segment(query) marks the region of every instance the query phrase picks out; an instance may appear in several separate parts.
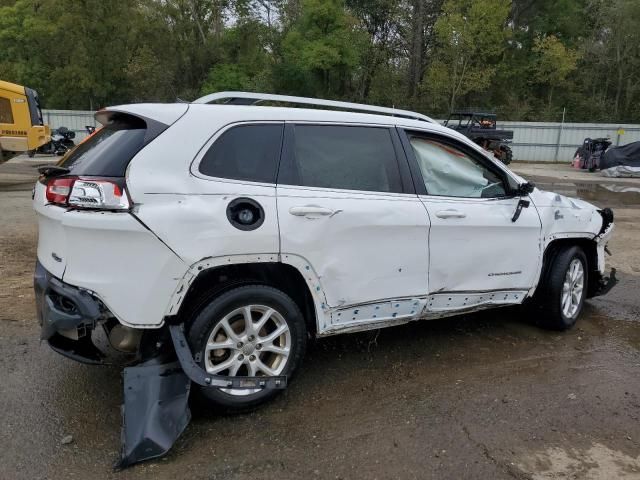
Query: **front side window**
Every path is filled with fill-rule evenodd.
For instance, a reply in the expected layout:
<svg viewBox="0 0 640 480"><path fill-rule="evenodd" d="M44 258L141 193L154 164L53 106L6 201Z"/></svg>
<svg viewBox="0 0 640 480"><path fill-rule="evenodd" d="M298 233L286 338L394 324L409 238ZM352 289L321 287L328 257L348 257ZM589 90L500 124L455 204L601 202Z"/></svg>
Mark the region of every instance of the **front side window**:
<svg viewBox="0 0 640 480"><path fill-rule="evenodd" d="M274 183L280 154L284 124L260 124L258 125L242 125L234 127L226 131L217 139L204 156L199 166L199 170L203 175L222 178L267 183Z"/></svg>
<svg viewBox="0 0 640 480"><path fill-rule="evenodd" d="M402 192L401 183L397 160L389 129L378 127L323 125L296 125L295 129L293 150L295 178L291 183L303 186L378 192Z"/></svg>
<svg viewBox="0 0 640 480"><path fill-rule="evenodd" d="M6 98L0 97L0 123L9 124L13 124L14 122L11 108L11 104L10 100Z"/></svg>
<svg viewBox="0 0 640 480"><path fill-rule="evenodd" d="M501 177L474 158L460 149L432 138L415 135L409 135L410 143L420 168L428 195L476 198L489 198L506 196L506 191L504 183Z"/></svg>

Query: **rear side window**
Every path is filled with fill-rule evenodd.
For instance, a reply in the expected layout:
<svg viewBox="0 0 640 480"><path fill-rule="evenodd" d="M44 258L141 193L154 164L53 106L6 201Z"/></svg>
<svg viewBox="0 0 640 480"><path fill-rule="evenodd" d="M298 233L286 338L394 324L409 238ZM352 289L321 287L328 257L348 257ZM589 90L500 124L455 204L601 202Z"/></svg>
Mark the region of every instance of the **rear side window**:
<svg viewBox="0 0 640 480"><path fill-rule="evenodd" d="M209 176L230 179L266 183L275 183L278 162L280 154L284 124L261 124L259 125L242 125L234 127L224 132L214 143L205 154L200 163L199 170L202 174Z"/></svg>
<svg viewBox="0 0 640 480"><path fill-rule="evenodd" d="M321 125L296 125L294 130L292 177L281 182L304 186L380 192L402 192L402 188L397 160L390 133L387 128L374 127Z"/></svg>
<svg viewBox="0 0 640 480"><path fill-rule="evenodd" d="M63 158L58 165L69 168L71 175L81 175L119 177L123 177L130 160L152 139L148 132L147 123L142 119L128 115L123 115L115 117L107 124L79 145ZM162 129L153 134L153 138L159 134ZM163 128L167 126L159 123Z"/></svg>
<svg viewBox="0 0 640 480"><path fill-rule="evenodd" d="M0 123L13 124L14 122L12 113L10 100L6 98L0 97Z"/></svg>

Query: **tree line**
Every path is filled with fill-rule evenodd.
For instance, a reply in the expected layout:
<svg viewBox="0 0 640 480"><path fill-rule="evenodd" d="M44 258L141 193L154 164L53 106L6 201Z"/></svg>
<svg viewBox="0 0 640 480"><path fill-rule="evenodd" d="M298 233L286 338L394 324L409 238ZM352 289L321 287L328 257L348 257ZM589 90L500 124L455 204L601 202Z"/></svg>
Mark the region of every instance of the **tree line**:
<svg viewBox="0 0 640 480"><path fill-rule="evenodd" d="M640 0L0 0L0 78L38 89L45 108L90 109L128 102L191 100L207 93L223 90L256 91L346 100L416 110L438 118L454 109L471 108L495 111L503 120L559 120L565 108L568 121L640 122Z"/></svg>

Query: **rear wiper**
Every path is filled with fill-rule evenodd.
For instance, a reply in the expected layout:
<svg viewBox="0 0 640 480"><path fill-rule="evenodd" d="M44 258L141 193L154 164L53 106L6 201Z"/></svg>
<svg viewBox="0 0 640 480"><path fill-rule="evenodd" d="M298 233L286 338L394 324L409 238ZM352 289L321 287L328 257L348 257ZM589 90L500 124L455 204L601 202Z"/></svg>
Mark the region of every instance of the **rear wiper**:
<svg viewBox="0 0 640 480"><path fill-rule="evenodd" d="M68 174L71 170L69 168L52 165L50 166L42 166L37 168L39 173L46 177L51 177L63 175Z"/></svg>

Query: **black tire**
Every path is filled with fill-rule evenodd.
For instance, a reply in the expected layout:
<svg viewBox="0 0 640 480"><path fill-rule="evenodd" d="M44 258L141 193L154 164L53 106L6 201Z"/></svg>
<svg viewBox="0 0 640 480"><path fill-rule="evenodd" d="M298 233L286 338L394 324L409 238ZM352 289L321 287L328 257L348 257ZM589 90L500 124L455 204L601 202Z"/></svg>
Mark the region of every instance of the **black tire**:
<svg viewBox="0 0 640 480"><path fill-rule="evenodd" d="M512 162L513 158L513 153L510 147L506 146L502 146L501 149L502 149L504 153L502 157L502 161L505 165L509 165Z"/></svg>
<svg viewBox="0 0 640 480"><path fill-rule="evenodd" d="M586 256L580 247L575 246L561 250L552 258L543 282L536 294L536 303L538 307L535 313L537 322L541 327L552 330L563 331L573 327L581 313L587 293L588 279L588 267ZM574 260L581 262L583 273L583 287L577 310L572 315L566 315L562 308L563 288L569 268Z"/></svg>
<svg viewBox="0 0 640 480"><path fill-rule="evenodd" d="M33 158L35 156L36 150L29 150L28 152L28 156L29 158Z"/></svg>
<svg viewBox="0 0 640 480"><path fill-rule="evenodd" d="M289 328L291 345L284 369L278 374L285 375L290 380L303 359L306 349L306 323L298 306L290 297L280 290L264 285L247 285L235 288L215 297L197 312L189 323L187 337L197 362L201 367L205 369L205 347L209 337L224 317L239 308L249 305L262 305L274 309L284 320ZM264 390L247 395L236 395L211 387L199 387L201 395L208 405L218 411L228 413L237 413L251 410L276 396L282 390ZM229 357L243 353L240 349L235 354L230 348ZM249 373L244 371L238 375ZM219 374L229 373L223 371Z"/></svg>

